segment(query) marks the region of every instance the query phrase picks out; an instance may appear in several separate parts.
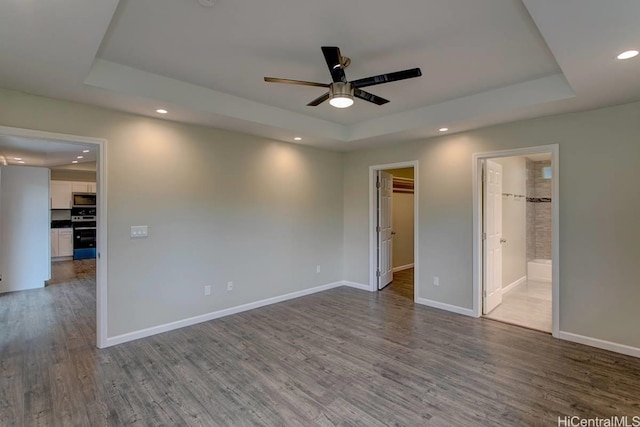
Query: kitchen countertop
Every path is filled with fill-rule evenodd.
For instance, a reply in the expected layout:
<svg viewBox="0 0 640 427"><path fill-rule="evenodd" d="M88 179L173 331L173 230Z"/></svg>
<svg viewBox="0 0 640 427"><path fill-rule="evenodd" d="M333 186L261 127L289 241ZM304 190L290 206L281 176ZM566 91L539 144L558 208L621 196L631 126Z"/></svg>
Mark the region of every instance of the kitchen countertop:
<svg viewBox="0 0 640 427"><path fill-rule="evenodd" d="M72 224L71 220L52 220L51 223L51 228L54 229L59 229L72 228Z"/></svg>

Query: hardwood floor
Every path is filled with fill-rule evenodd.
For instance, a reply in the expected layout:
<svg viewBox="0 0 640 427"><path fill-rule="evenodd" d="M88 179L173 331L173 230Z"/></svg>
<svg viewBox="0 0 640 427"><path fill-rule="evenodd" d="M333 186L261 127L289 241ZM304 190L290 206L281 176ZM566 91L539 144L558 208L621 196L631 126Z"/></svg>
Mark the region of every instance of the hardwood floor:
<svg viewBox="0 0 640 427"><path fill-rule="evenodd" d="M83 260L72 260L52 262L51 272L52 276L51 280L47 281L45 285L59 284L66 283L75 280L95 280L96 272L96 259L85 259Z"/></svg>
<svg viewBox="0 0 640 427"><path fill-rule="evenodd" d="M414 301L414 268L407 269L393 273L393 280L388 286L383 289L383 292L389 293L393 293L399 296L409 299L410 301Z"/></svg>
<svg viewBox="0 0 640 427"><path fill-rule="evenodd" d="M606 417L617 415L640 416L640 360L551 338L546 334L483 319L476 319L415 305L408 297L391 292L371 293L350 288L339 288L105 349L95 349L95 286L91 279L75 277L39 290L0 295L0 426L101 426L105 425L176 426L314 426L510 426L557 425L557 416Z"/></svg>

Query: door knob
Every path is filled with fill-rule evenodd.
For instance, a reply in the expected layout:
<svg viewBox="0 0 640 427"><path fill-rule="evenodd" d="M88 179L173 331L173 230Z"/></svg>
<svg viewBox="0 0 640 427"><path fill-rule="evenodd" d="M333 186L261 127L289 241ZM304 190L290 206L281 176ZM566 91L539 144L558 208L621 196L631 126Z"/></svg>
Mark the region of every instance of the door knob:
<svg viewBox="0 0 640 427"><path fill-rule="evenodd" d="M506 239L502 238L500 239L500 243L505 243L508 241Z"/></svg>
<svg viewBox="0 0 640 427"><path fill-rule="evenodd" d="M397 232L393 231L392 230L391 235L396 235L396 233Z"/></svg>

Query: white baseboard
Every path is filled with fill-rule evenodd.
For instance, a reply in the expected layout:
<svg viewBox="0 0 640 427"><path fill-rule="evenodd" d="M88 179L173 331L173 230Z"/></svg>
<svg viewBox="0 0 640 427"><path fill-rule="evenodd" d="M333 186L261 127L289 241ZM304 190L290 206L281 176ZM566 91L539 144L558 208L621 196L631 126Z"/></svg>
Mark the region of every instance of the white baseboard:
<svg viewBox="0 0 640 427"><path fill-rule="evenodd" d="M640 358L640 348L633 347L625 345L576 334L567 332L559 331L557 335L557 338L577 343L602 349L635 357Z"/></svg>
<svg viewBox="0 0 640 427"><path fill-rule="evenodd" d="M527 275L522 277L516 280L507 286L502 288L502 293L503 295L511 291L522 284L526 283L527 279Z"/></svg>
<svg viewBox="0 0 640 427"><path fill-rule="evenodd" d="M476 317L475 312L471 309L443 303L419 297L415 299L416 303L435 308L451 312L468 316L472 317Z"/></svg>
<svg viewBox="0 0 640 427"><path fill-rule="evenodd" d="M367 285L359 283L347 281L343 281L342 283L344 287L345 286L354 288L367 291L371 291L371 289L369 285Z"/></svg>
<svg viewBox="0 0 640 427"><path fill-rule="evenodd" d="M107 338L104 348L173 330L193 325L215 319L281 302L343 286L346 282L340 281L282 295L213 312L148 328L128 333Z"/></svg>
<svg viewBox="0 0 640 427"><path fill-rule="evenodd" d="M392 271L395 272L406 270L412 268L414 268L414 263L410 263L412 264L408 264L396 267L393 268Z"/></svg>

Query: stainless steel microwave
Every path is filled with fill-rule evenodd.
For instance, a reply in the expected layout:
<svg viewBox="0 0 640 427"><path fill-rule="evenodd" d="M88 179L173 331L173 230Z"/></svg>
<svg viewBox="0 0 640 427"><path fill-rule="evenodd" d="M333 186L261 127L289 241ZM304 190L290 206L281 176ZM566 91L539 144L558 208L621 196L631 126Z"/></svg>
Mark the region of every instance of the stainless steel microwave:
<svg viewBox="0 0 640 427"><path fill-rule="evenodd" d="M74 208L85 207L96 207L96 193L72 193L72 205Z"/></svg>

